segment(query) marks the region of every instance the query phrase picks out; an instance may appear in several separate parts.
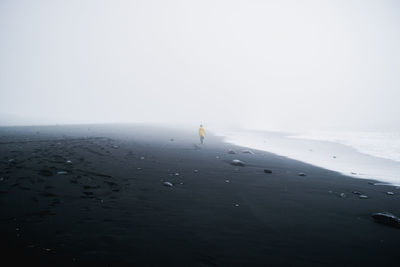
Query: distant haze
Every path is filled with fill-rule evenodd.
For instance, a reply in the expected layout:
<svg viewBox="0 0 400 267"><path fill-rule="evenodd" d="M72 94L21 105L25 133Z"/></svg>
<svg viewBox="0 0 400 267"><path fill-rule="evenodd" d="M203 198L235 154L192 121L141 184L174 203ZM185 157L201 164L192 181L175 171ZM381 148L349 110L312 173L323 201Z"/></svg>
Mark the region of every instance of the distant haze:
<svg viewBox="0 0 400 267"><path fill-rule="evenodd" d="M328 128L350 129L395 128L399 125L400 105L400 1L362 1L342 0L329 1L203 0L199 1L181 0L106 1L92 0L39 1L0 0L0 124L42 124L124 122L141 122L190 125L237 126L248 128L292 130Z"/></svg>

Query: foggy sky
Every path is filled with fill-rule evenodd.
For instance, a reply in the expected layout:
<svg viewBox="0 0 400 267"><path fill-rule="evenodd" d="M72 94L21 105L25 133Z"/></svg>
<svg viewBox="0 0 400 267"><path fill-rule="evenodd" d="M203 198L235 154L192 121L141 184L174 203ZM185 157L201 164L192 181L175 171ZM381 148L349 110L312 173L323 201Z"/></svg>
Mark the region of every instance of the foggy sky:
<svg viewBox="0 0 400 267"><path fill-rule="evenodd" d="M0 0L0 124L13 123L40 124L57 123L142 122L174 124L232 126L255 128L293 130L329 127L344 128L383 128L398 127L400 111L400 5L398 1L350 1L296 1L236 0L166 1L161 0L125 1L44 0L38 1Z"/></svg>

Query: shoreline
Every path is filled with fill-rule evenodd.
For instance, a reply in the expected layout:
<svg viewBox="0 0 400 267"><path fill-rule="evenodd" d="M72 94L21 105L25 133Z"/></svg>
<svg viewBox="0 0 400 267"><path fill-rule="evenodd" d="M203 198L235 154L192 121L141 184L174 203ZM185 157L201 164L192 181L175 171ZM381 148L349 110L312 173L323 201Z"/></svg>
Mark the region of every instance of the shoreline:
<svg viewBox="0 0 400 267"><path fill-rule="evenodd" d="M394 186L400 186L400 178L397 173L400 173L400 162L363 153L348 145L331 141L297 138L295 134L263 131L239 131L230 133L219 133L218 135L225 138L225 142L235 145L239 145L272 153L295 160L299 160L312 165L341 173L346 176L363 179L371 179L390 184Z"/></svg>

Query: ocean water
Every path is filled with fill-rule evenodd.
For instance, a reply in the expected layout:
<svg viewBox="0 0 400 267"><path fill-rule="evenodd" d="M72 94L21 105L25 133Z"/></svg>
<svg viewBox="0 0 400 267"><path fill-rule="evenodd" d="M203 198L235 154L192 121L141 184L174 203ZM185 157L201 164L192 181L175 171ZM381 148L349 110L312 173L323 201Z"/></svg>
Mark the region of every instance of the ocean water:
<svg viewBox="0 0 400 267"><path fill-rule="evenodd" d="M384 183L389 183L398 186L400 185L400 133L396 132L345 132L333 131L329 132L317 131L305 133L286 133L255 131L231 131L227 132L220 132L219 135L224 136L225 142L231 143L237 145L270 152L293 159L299 160L313 165L340 172L340 173L358 178L375 179Z"/></svg>
<svg viewBox="0 0 400 267"><path fill-rule="evenodd" d="M299 134L295 134L289 137L293 138L304 139L333 142L343 144L351 147L362 153L377 157L383 158L395 161L400 162L400 132L325 132L314 132Z"/></svg>

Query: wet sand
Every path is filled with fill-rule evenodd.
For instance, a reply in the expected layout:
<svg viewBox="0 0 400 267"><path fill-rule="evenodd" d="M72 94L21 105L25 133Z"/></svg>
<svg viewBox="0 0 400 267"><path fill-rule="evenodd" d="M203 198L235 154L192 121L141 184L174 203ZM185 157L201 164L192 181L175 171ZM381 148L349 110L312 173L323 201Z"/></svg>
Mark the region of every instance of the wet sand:
<svg viewBox="0 0 400 267"><path fill-rule="evenodd" d="M204 145L198 144L197 129L190 131L141 125L83 125L79 126L0 127L0 250L4 261L8 259L16 264L25 263L52 266L272 266L374 266L396 263L400 234L398 229L375 223L371 217L371 213L388 211L400 216L400 191L393 186L371 185L372 181L347 177L337 173L262 151L252 150L254 154L242 153L243 148L224 143L220 138L208 134ZM238 159L246 163L244 167L230 165L232 159ZM362 199L352 191L359 191L369 197ZM229 149L235 150L236 154L227 153ZM163 182L170 182L173 186L166 186ZM386 195L389 190L395 195ZM273 171L265 174L264 169Z"/></svg>

